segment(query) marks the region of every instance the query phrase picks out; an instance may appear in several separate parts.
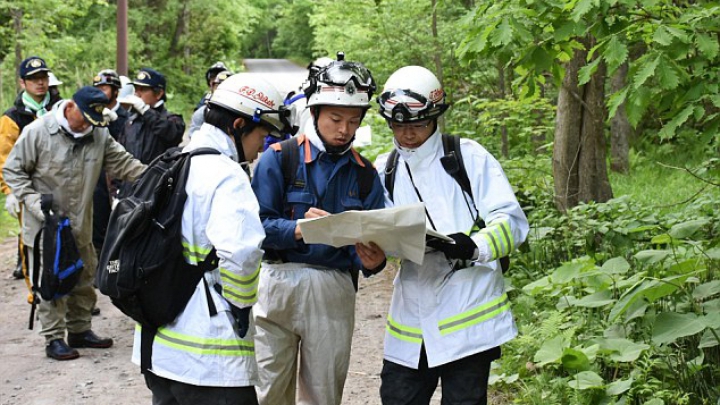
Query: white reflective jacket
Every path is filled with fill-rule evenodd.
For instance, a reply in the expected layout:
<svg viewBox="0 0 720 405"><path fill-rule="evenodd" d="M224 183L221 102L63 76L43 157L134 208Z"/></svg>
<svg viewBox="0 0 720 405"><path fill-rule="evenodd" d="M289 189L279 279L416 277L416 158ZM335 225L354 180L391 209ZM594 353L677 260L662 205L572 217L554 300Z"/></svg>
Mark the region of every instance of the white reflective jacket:
<svg viewBox="0 0 720 405"><path fill-rule="evenodd" d="M493 260L487 263L471 262L465 268L451 272L451 264L441 252L430 251L425 254L423 266L404 260L394 282L394 290L386 327L384 358L403 366L418 369L421 345L425 345L429 367L436 367L495 347L513 338L518 333L512 317L499 263L496 259L507 254L524 241L528 232L527 220L500 165L494 157L475 141L463 139L461 143L461 153L471 184L476 206L487 227L471 236L477 245L490 252ZM439 232L445 235L460 232L469 233L473 226L474 209L455 180L444 169L439 159L444 155L440 133L436 132L420 147L411 151L398 148L399 155L392 202L386 191L386 207L425 202L427 212ZM375 162L383 185L388 154L383 154Z"/></svg>
<svg viewBox="0 0 720 405"><path fill-rule="evenodd" d="M202 386L233 387L257 385L257 368L254 355L253 326L243 340L236 334L227 301L242 309L256 303L259 268L263 252L260 247L265 235L258 213L259 207L247 176L238 163L237 151L230 137L211 125L205 124L194 135L186 150L208 147L221 151L221 155L202 155L193 157L186 189L188 195L182 218L182 233L185 258L190 263L200 263L215 246L219 260L219 268L205 274L211 296L218 312L216 316L210 316L205 286L201 280L186 307L175 321L159 329L153 343L151 372L159 376L189 384ZM140 326L136 328L132 362L140 364ZM216 283L222 286L222 297L213 287Z"/></svg>

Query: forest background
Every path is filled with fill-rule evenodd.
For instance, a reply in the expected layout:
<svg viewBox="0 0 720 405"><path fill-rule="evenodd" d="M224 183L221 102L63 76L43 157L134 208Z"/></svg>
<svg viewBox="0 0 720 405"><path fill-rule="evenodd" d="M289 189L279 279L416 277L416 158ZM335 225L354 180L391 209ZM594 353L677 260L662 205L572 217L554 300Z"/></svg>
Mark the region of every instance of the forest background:
<svg viewBox="0 0 720 405"><path fill-rule="evenodd" d="M506 279L521 336L503 347L504 357L494 365L491 381L495 399L506 404L720 404L720 240L720 4L712 1L620 0L315 0L129 0L129 73L143 66L152 66L167 75L170 110L182 112L187 120L205 90L204 71L218 59L240 72L245 58L288 58L303 66L315 58L345 51L348 60L364 62L372 71L380 87L395 69L412 63L430 68L441 78L452 106L443 123L444 131L477 140L500 159L533 226L528 242L515 253ZM41 55L64 84L61 90L66 98L101 69L115 66L115 2L98 0L0 0L0 107L9 108L17 93L16 66L26 56ZM377 114L365 118L373 127L373 144L362 151L370 158L391 148L391 134ZM2 235L17 231L4 212Z"/></svg>

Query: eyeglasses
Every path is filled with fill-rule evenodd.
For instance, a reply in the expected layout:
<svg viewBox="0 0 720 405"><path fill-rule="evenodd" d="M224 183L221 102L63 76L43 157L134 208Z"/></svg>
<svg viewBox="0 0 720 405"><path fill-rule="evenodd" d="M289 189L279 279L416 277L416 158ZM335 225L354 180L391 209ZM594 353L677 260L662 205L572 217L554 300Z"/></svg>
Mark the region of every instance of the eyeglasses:
<svg viewBox="0 0 720 405"><path fill-rule="evenodd" d="M394 130L408 130L415 131L422 130L428 127L428 126L434 122L431 120L424 121L420 121L411 123L402 123L390 121L389 124L390 128Z"/></svg>

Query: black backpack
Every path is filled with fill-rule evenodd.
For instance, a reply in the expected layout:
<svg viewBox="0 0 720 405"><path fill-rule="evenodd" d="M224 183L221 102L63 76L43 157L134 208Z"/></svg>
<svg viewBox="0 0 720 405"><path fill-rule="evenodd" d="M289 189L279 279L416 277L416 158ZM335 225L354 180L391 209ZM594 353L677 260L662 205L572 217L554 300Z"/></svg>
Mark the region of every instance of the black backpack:
<svg viewBox="0 0 720 405"><path fill-rule="evenodd" d="M70 293L80 279L84 266L77 247L72 231L69 218L56 214L52 209L53 195L44 193L41 197L41 209L45 217L42 227L34 239L32 279L31 288L31 312L29 322L29 329L33 329L34 323L34 315L36 307L40 300L38 293L42 299L48 301L60 298Z"/></svg>
<svg viewBox="0 0 720 405"><path fill-rule="evenodd" d="M171 148L151 162L146 171L133 185L130 196L121 200L111 214L105 241L100 255L96 279L98 287L102 293L109 296L116 307L142 325L141 356L141 367L143 371L150 367L152 343L158 328L174 320L186 306L203 274L217 267L217 256L214 248L203 262L196 266L187 263L183 256L181 220L187 196L185 189L192 156L221 153L214 149L202 148L183 153L180 148Z"/></svg>
<svg viewBox="0 0 720 405"><path fill-rule="evenodd" d="M476 213L473 213L471 209L471 215L474 215L474 221L479 230L485 228L485 222L479 216L479 212L475 204L470 181L462 157L460 145L460 137L447 134L442 134L442 140L444 156L441 159L441 163L446 172L458 183L465 195L469 197L471 203ZM393 149L387 159L385 170L385 187L388 192L390 200L393 201L394 184L397 164L399 157L397 150ZM501 267L503 272L507 271L510 263L508 255L500 258Z"/></svg>

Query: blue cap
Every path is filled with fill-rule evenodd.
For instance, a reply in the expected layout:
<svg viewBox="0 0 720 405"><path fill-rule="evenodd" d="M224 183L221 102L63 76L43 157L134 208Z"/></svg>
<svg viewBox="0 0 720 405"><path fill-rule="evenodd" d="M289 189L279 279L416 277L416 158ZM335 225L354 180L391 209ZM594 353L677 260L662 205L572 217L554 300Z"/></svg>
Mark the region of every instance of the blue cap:
<svg viewBox="0 0 720 405"><path fill-rule="evenodd" d="M151 87L157 89L157 88L165 90L166 88L166 80L164 76L159 72L153 69L149 68L141 68L132 83L137 86L144 86Z"/></svg>
<svg viewBox="0 0 720 405"><path fill-rule="evenodd" d="M98 88L90 86L85 86L80 89L73 95L72 99L81 111L85 120L94 126L100 127L104 127L108 125L103 115L103 110L106 108L110 101L104 93Z"/></svg>
<svg viewBox="0 0 720 405"><path fill-rule="evenodd" d="M46 62L41 58L36 56L32 56L22 61L19 67L19 74L20 78L24 79L37 73L44 72L49 72L51 71L47 66Z"/></svg>

